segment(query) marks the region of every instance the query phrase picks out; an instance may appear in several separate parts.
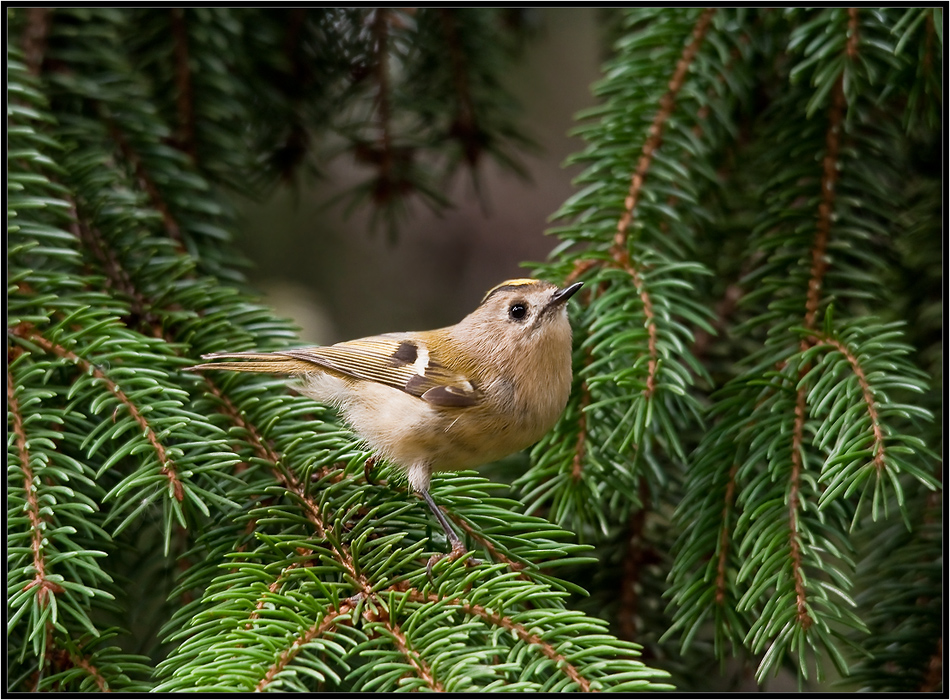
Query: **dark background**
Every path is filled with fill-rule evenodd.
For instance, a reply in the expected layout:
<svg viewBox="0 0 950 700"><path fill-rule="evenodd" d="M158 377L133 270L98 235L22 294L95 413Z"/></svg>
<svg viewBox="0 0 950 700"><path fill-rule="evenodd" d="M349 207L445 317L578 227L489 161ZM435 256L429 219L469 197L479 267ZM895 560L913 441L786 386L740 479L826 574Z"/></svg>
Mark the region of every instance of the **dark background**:
<svg viewBox="0 0 950 700"><path fill-rule="evenodd" d="M528 182L485 158L479 163L480 194L476 191L469 173L460 169L448 189L453 207L438 216L418 201L412 201L411 214L401 225L397 241L390 241L384 229L372 230L367 210L345 217L345 205L332 202L371 173L345 156L323 165L325 178L278 188L264 202L246 201L239 204L240 245L254 266L246 272L250 282L280 314L294 319L301 328L301 341L307 344L326 344L383 332L420 330L454 324L475 307L486 290L505 279L531 275L520 263L545 259L557 241L544 235L550 216L574 191L569 181L580 170L563 166L564 158L583 147L581 139L568 136L575 112L594 104L589 87L599 76L601 33L594 8L537 10L527 16L533 27L522 56L513 66L506 86L521 104L523 128L541 148L535 153L522 154L521 161L531 175Z"/></svg>

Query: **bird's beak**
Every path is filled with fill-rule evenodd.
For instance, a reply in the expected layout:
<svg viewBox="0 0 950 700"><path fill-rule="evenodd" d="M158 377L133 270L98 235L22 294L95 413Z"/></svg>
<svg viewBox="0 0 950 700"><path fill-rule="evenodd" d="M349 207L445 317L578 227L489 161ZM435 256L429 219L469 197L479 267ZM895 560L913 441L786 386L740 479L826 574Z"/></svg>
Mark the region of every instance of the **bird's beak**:
<svg viewBox="0 0 950 700"><path fill-rule="evenodd" d="M553 307L561 304L565 302L583 286L583 282L577 282L567 287L557 290L550 300L549 305Z"/></svg>

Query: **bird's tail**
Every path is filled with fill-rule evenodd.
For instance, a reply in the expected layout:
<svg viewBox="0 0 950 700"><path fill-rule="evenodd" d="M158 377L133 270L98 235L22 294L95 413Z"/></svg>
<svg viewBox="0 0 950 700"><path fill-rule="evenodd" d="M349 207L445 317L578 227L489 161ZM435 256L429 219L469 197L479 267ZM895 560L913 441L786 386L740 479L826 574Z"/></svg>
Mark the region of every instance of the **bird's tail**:
<svg viewBox="0 0 950 700"><path fill-rule="evenodd" d="M246 372L285 374L299 374L313 371L317 368L311 363L285 355L279 352L271 353L252 352L225 353L225 352L202 355L202 359L215 361L185 368L190 371L207 369ZM220 362L216 360L240 360L235 362Z"/></svg>

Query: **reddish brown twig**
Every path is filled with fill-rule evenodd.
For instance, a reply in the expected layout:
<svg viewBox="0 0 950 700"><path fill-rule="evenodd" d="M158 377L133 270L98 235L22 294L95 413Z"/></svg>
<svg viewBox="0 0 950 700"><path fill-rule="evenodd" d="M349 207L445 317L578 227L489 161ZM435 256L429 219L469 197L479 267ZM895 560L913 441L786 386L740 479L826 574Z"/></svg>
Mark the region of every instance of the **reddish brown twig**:
<svg viewBox="0 0 950 700"><path fill-rule="evenodd" d="M27 323L22 323L12 329L13 334L37 345L46 353L68 360L103 383L106 388L126 407L132 417L141 428L144 436L154 450L162 467L161 471L171 484L174 496L180 503L184 498L184 491L174 463L167 455L164 447L139 409L111 379L99 368L66 348L46 339L35 327Z"/></svg>
<svg viewBox="0 0 950 700"><path fill-rule="evenodd" d="M245 430L250 438L249 443L261 459L268 462L275 479L294 495L303 508L306 517L311 522L318 537L326 541L335 558L344 568L353 582L364 595L372 595L372 586L364 574L357 572L357 568L348 547L343 543L334 544L327 536L329 528L320 510L319 506L307 492L306 486L288 470L283 470L278 467L280 456L262 436L253 424L245 419L237 409L206 376L206 380L212 391L221 401L220 411Z"/></svg>
<svg viewBox="0 0 950 700"><path fill-rule="evenodd" d="M34 485L35 477L32 470L27 437L24 428L22 416L16 395L14 378L8 369L7 376L7 388L8 408L13 424L12 428L23 477L23 486L27 515L30 521L31 543L34 577L22 590L36 589L36 597L41 609L47 605L48 596L65 592L62 587L46 578L46 563L43 544L45 523Z"/></svg>
<svg viewBox="0 0 950 700"><path fill-rule="evenodd" d="M799 624L805 631L814 623L808 612L807 607L798 519L801 502L800 490L803 467L802 454L806 416L806 391L802 387L797 393L791 452L792 471L789 478L788 512L790 533L789 538L790 555L792 562L792 573L796 595L797 616Z"/></svg>
<svg viewBox="0 0 950 700"><path fill-rule="evenodd" d="M572 664L550 644L537 635L530 632L522 625L515 622L509 617L490 611L483 607L457 598L442 598L435 594L424 594L413 588L404 590L415 603L435 602L455 606L467 613L473 615L511 632L521 640L538 648L542 654L556 663L556 667L574 681L581 692L591 692L590 682L582 676L577 668Z"/></svg>
<svg viewBox="0 0 950 700"><path fill-rule="evenodd" d="M629 191L624 201L624 209L618 221L613 245L610 252L617 266L627 271L631 276L643 303L645 322L648 334L648 351L649 355L645 395L649 399L656 391L656 375L658 366L657 331L652 301L639 270L630 257L628 243L628 234L647 174L662 141L663 130L674 110L678 93L682 87L691 64L705 37L715 9L707 9L700 17L693 31L693 38L683 51L669 84L669 88L660 101L660 107L648 131L648 136L642 148L640 157L632 177Z"/></svg>
<svg viewBox="0 0 950 700"><path fill-rule="evenodd" d="M845 104L842 74L833 88L825 141L826 147L822 165L821 193L815 239L811 253L812 262L807 291L804 324L805 328L814 328L820 303L822 286L827 270L827 251L834 211L841 134ZM801 487L805 426L807 418L806 387L800 387L797 393L792 436L788 507L790 536L789 541L799 625L806 630L814 623L807 609L798 518L801 505ZM849 58L855 59L858 39L856 10L850 10L849 35L846 51ZM807 350L811 341L804 337L800 342L801 351ZM806 366L800 369L799 378L804 377L810 368Z"/></svg>
<svg viewBox="0 0 950 700"><path fill-rule="evenodd" d="M829 114L829 124L826 134L826 151L822 162L823 170L821 184L821 201L819 205L815 239L811 253L812 264L808 286L804 324L806 328L814 328L819 308L822 285L827 269L827 247L834 213L835 187L839 176L838 169L840 138L845 102L843 87L843 78L839 78L833 90L832 104ZM803 340L803 349L807 348L807 341Z"/></svg>
<svg viewBox="0 0 950 700"><path fill-rule="evenodd" d="M164 198L159 188L151 177L138 154L115 123L107 118L109 132L118 147L123 158L131 165L140 185L145 191L148 196L150 205L160 214L166 231L169 237L176 242L178 251L182 253L186 252L183 246L181 229Z"/></svg>
<svg viewBox="0 0 950 700"><path fill-rule="evenodd" d="M732 507L736 486L736 476L739 464L734 464L730 470L722 511L720 537L715 588L715 602L721 606L726 602L726 573L730 540L729 535L729 515Z"/></svg>
<svg viewBox="0 0 950 700"><path fill-rule="evenodd" d="M255 688L255 692L263 692L273 681L278 674L285 669L309 642L325 634L336 626L340 620L345 621L352 608L345 602L339 609L328 612L319 623L315 624L298 637L282 652L278 658L268 669Z"/></svg>
<svg viewBox="0 0 950 700"><path fill-rule="evenodd" d="M389 633L395 646L413 667L418 677L424 680L430 689L436 692L445 692L443 687L435 677L431 669L420 654L411 649L407 639L398 625L393 623L387 614L381 621Z"/></svg>
<svg viewBox="0 0 950 700"><path fill-rule="evenodd" d="M873 463L878 472L885 467L885 446L884 433L873 392L858 358L843 344L838 340L821 336L816 336L819 344L829 345L846 358L856 379L862 391L862 398L865 404L871 426L874 444L873 448L874 458Z"/></svg>
<svg viewBox="0 0 950 700"><path fill-rule="evenodd" d="M693 30L693 39L684 50L669 83L669 88L660 101L660 107L648 131L648 137L641 151L641 155L631 180L629 192L624 201L624 211L617 224L612 253L621 267L626 267L628 261L627 236L646 176L661 142L664 128L674 110L677 94L684 84L686 75L704 39L713 15L716 10L712 8L703 12Z"/></svg>
<svg viewBox="0 0 950 700"><path fill-rule="evenodd" d="M491 541L474 528L465 520L456 514L451 512L444 505L439 508L470 537L477 542L488 552L491 559L505 564L513 571L520 572L520 577L526 580L530 580L528 576L524 573L525 565L509 558L497 549Z"/></svg>
<svg viewBox="0 0 950 700"><path fill-rule="evenodd" d="M99 669L84 657L74 654L69 654L70 662L75 666L83 669L95 682L100 692L112 692L108 685L107 681Z"/></svg>

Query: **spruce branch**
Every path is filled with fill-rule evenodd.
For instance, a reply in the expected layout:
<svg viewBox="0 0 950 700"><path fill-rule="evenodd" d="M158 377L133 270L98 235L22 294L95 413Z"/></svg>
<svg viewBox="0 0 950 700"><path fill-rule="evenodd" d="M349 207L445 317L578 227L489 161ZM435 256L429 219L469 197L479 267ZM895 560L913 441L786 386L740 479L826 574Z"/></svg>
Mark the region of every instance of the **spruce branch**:
<svg viewBox="0 0 950 700"><path fill-rule="evenodd" d="M578 191L556 213L558 246L537 272L548 279L586 282L572 304L574 387L559 425L535 447L513 490L469 472L438 475L432 493L481 564L428 560L447 543L392 466L376 462L330 412L271 378L188 374L195 357L220 350L277 349L298 341L293 326L253 299L231 240L238 223L228 190L266 192L337 156L358 157L372 172L351 203L370 203L381 181L390 215L408 211L407 196L444 207L443 184L461 165L475 169L488 157L516 172L527 139L503 76L517 55L517 31L494 9L12 9L8 65L8 665L10 690L389 692L395 690L578 692L707 688L731 656L761 684L784 668L809 689L837 674L848 687L885 691L939 690L942 643L941 359L939 138L943 45L941 13L930 8L635 9L616 14L613 51L594 90L599 104L579 116Z"/></svg>
<svg viewBox="0 0 950 700"><path fill-rule="evenodd" d="M27 324L22 324L12 329L13 335L25 341L26 347L35 347L46 353L66 360L80 368L83 374L90 375L101 382L105 387L128 411L133 420L140 428L143 436L154 452L160 467L160 472L167 481L168 488L179 503L184 499L184 489L177 473L177 468L158 439L156 434L135 403L131 401L126 393L100 369L70 350L45 338L33 327Z"/></svg>
<svg viewBox="0 0 950 700"><path fill-rule="evenodd" d="M659 108L648 131L648 135L631 181L630 190L624 201L624 210L617 224L617 230L611 254L621 267L628 268L629 258L627 241L630 224L639 199L644 180L662 140L664 126L671 116L675 106L677 95L682 88L685 77L702 43L715 10L707 9L701 14L692 31L691 41L684 49L669 83L669 89L660 99ZM635 276L635 271L629 269L631 276Z"/></svg>
<svg viewBox="0 0 950 700"><path fill-rule="evenodd" d="M813 22L802 22L790 33L789 50L802 59L789 70L795 86L804 74L812 76L809 90L788 98L783 107L810 117L796 134L777 112L774 121L783 129L770 137L775 147L765 149L771 162L791 162L807 153L822 166L819 174L794 165L777 170L764 189L767 206L758 227L765 262L743 280L750 291L740 303L757 310L737 330L756 333L763 347L748 359L749 370L726 384L711 412L721 418L698 447L695 472L704 476L692 482L678 513L679 522L701 524L679 541L678 556L685 566L674 570L674 629L681 629L686 646L706 618L705 601L727 602L734 611L727 617L716 610L716 638L762 653L757 679L780 667L782 653L798 653L798 673L808 678L804 650L810 646L816 656L828 655L842 675L849 671L848 646L836 630L851 627L853 639L869 632L853 597L855 557L864 556L854 539L867 494L873 519L885 517L891 505L905 503L899 473L933 489L934 483L921 463L930 453L922 441L882 426L882 412L901 421L887 403L885 386L925 392L915 369L896 359L908 351L895 342L901 332L875 322L855 300L865 304L886 297L877 280L862 272L873 257L859 252L869 230L879 232L878 241L891 237L887 215L870 201L883 192L880 182L891 176L886 167L860 165L854 153L880 153L883 129L866 123L879 72L872 64L879 55L885 66L894 62L880 41L881 27L856 9L820 12ZM718 552L719 571L727 572L734 541L739 545L735 574L712 576L711 559L705 562L703 552ZM888 439L908 443L893 454L914 454L914 458L888 467ZM734 497L738 514L735 530L727 530L728 517ZM902 418L927 421L927 414L911 407ZM732 602L724 594L726 581L739 587ZM819 35L818 16L836 31ZM719 540L702 531L704 527L719 529ZM831 306L848 320L833 321ZM816 121L821 109L827 109L825 120ZM859 334L857 326L868 328L869 336ZM868 379L872 371L882 390ZM824 330L817 326L824 311Z"/></svg>
<svg viewBox="0 0 950 700"><path fill-rule="evenodd" d="M558 217L577 217L574 224L554 230L570 244L590 237L588 250L564 256L570 263L567 280L586 278L591 290L586 296L589 316L579 324L591 332L582 342L584 363L576 366L576 373L584 382L571 400L581 402L582 425L570 434L575 443L569 473L594 480L619 479L610 491L627 500L624 509L635 503L636 482L632 474L646 452L641 444L657 437L675 457L685 456L668 411L681 401L691 402L687 389L702 370L687 351L693 339L687 327L674 319L679 316L707 328L705 308L676 291L690 289L689 275L703 274L703 268L681 257L692 235L687 222L674 210L697 203L697 194L689 189L692 183L672 182L678 167L673 159L698 156L704 146L696 142L709 111L677 100L703 47L716 11L671 14L663 24L682 39L682 49L668 36L626 41L622 46L625 60L661 52L671 68L666 83L655 80L646 87L624 84L629 79L626 70L618 70L599 87L609 103L591 117L612 109L620 127L591 125L580 132L593 142L583 157L593 163L580 179L593 181L623 156L610 148L647 116L629 112L628 92L643 92L644 103L657 105L645 134L639 137L640 147L628 157L636 164L618 204L611 203L608 210L620 211L611 225L596 207L607 197L602 184L580 193L562 207ZM603 466L594 471L581 465L595 463L586 421L597 412L605 414L597 422L610 427L597 442L610 450ZM537 509L540 483L549 482L551 466L545 461L516 482ZM582 509L564 510L562 496L555 496L557 522L596 522ZM668 128L676 110L684 111L683 120L698 129ZM667 481L662 468L650 472L658 485ZM543 441L538 452L551 453L551 444ZM665 235L655 235L646 222L653 224ZM572 414L570 406L561 423ZM551 436L565 432L557 427ZM605 187L616 189L611 179Z"/></svg>

